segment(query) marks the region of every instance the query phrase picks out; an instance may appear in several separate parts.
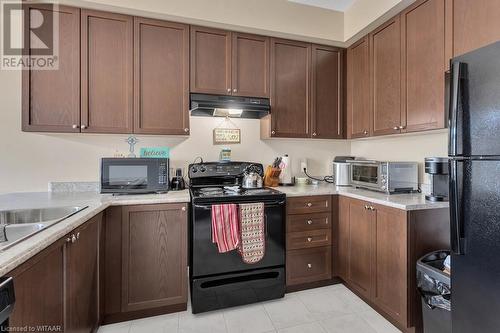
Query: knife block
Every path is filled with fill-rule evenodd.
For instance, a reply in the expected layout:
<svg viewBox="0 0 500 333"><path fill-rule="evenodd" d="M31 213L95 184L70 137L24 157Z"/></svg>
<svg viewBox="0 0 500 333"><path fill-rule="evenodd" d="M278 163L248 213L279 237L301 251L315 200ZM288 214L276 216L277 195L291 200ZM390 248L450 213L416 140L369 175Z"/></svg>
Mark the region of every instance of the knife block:
<svg viewBox="0 0 500 333"><path fill-rule="evenodd" d="M279 186L279 176L281 173L281 169L279 168L275 168L271 166L267 166L267 167L264 174L264 186L269 187L275 187Z"/></svg>

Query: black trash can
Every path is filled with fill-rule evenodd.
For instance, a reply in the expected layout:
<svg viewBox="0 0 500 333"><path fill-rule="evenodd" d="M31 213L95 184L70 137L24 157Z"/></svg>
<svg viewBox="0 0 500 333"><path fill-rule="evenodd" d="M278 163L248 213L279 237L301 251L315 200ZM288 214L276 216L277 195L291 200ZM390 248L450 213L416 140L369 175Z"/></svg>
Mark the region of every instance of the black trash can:
<svg viewBox="0 0 500 333"><path fill-rule="evenodd" d="M433 251L418 260L416 269L417 275L417 287L422 297L422 307L423 329L424 333L452 333L451 322L451 290L450 275L444 272L444 262L450 251Z"/></svg>

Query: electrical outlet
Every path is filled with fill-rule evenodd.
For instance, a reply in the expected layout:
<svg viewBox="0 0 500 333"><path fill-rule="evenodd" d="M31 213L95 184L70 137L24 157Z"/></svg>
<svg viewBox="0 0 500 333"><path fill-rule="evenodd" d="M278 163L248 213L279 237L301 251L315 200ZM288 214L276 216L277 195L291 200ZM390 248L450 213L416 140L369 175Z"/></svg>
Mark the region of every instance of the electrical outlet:
<svg viewBox="0 0 500 333"><path fill-rule="evenodd" d="M308 168L307 163L307 159L302 159L300 163L300 169L303 173L304 169L307 170Z"/></svg>

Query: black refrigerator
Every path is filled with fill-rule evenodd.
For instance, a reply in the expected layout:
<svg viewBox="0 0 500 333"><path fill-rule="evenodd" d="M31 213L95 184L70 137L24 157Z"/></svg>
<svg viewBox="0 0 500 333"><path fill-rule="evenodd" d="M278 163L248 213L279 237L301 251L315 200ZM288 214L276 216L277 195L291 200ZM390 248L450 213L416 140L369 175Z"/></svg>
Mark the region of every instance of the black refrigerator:
<svg viewBox="0 0 500 333"><path fill-rule="evenodd" d="M450 186L450 209L452 264L451 286L452 290L452 333L500 332L500 42L490 45L455 58L451 61L449 150Z"/></svg>

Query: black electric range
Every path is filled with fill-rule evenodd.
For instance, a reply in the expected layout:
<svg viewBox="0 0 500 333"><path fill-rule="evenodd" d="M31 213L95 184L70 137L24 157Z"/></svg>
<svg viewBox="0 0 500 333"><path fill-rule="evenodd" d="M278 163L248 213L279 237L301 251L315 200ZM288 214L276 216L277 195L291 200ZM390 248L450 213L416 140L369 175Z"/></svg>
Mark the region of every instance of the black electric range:
<svg viewBox="0 0 500 333"><path fill-rule="evenodd" d="M251 165L263 174L263 165L247 162L208 162L189 165L190 190L192 206L190 221L190 277L192 312L196 313L283 297L285 290L285 233L286 199L285 194L270 188L243 189L241 185L245 169ZM228 203L248 203L252 202L264 202L265 242L265 256L256 264L247 264L243 262L237 250L225 253L218 253L217 245L212 242L211 221L212 205Z"/></svg>

